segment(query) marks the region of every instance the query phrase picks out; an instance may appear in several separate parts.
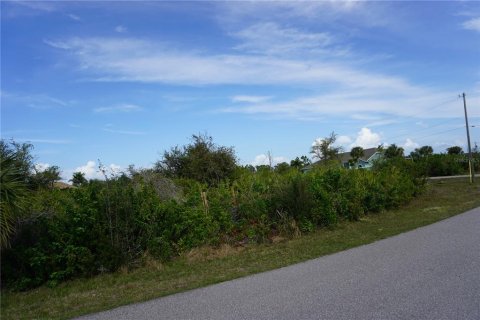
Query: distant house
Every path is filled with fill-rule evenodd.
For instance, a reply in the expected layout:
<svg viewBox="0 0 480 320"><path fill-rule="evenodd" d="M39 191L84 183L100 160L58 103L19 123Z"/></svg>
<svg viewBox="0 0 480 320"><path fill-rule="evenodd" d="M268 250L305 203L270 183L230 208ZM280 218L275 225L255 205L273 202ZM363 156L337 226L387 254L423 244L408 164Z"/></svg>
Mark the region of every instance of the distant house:
<svg viewBox="0 0 480 320"><path fill-rule="evenodd" d="M352 158L350 152L346 152L338 154L338 158L340 161L343 167L348 168L363 168L367 169L373 166L374 161L382 157L382 153L376 148L369 148L364 150L364 155L355 163L351 163Z"/></svg>
<svg viewBox="0 0 480 320"><path fill-rule="evenodd" d="M56 181L55 183L54 181L53 187L57 189L68 189L75 188L75 186L69 184L61 181Z"/></svg>
<svg viewBox="0 0 480 320"><path fill-rule="evenodd" d="M357 163L352 163L352 158L350 152L346 152L338 154L336 159L341 163L342 167L349 169L350 168L359 168L368 169L372 167L375 160L382 158L382 153L376 148L369 148L364 150L364 155L358 159ZM313 164L302 169L303 172L307 172L311 170L315 166L320 164L324 161L322 160L314 163Z"/></svg>

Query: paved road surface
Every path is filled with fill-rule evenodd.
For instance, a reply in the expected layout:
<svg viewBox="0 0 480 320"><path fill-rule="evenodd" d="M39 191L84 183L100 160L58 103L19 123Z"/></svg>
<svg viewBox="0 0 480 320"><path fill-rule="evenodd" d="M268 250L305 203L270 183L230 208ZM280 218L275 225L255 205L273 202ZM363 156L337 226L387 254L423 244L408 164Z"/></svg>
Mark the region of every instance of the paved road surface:
<svg viewBox="0 0 480 320"><path fill-rule="evenodd" d="M286 319L430 319L480 319L480 208L438 223L371 244L295 265L191 291L87 316L81 319Z"/></svg>
<svg viewBox="0 0 480 320"><path fill-rule="evenodd" d="M432 177L428 177L427 180L437 180L452 179L456 179L463 178L468 181L470 176L468 175L458 175L454 176L442 176Z"/></svg>

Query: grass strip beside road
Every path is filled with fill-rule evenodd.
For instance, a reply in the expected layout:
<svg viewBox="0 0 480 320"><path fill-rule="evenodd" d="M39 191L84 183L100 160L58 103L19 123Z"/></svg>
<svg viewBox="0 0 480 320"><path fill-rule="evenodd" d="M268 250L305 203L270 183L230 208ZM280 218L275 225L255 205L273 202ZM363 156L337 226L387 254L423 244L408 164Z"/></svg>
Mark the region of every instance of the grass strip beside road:
<svg viewBox="0 0 480 320"><path fill-rule="evenodd" d="M42 287L26 292L10 292L3 290L1 296L1 318L5 320L10 319L64 319L85 314L109 309L126 304L143 301L240 277L285 266L369 243L442 220L476 207L480 206L480 182L470 185L466 179L430 180L426 192L402 208L365 216L358 222L342 222L332 229L320 229L313 233L293 239L275 239L274 243L241 247L222 246L218 248L201 248L195 249L165 264L150 260L144 266L131 271L120 271L113 274L107 274L88 279L82 279L66 282L54 288Z"/></svg>

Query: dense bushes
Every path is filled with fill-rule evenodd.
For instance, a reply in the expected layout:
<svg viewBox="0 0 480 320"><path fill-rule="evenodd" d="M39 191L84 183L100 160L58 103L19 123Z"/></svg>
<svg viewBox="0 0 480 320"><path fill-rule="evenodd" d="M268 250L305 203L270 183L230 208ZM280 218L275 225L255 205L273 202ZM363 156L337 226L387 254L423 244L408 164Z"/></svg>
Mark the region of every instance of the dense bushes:
<svg viewBox="0 0 480 320"><path fill-rule="evenodd" d="M400 156L403 151L395 146L390 147L392 156L376 162L372 170L348 170L339 167L337 161L325 162L304 174L297 169L305 166L306 162L289 166L285 163L273 169L268 166L255 167L237 167L233 149L215 145L210 137L194 136L191 144L182 149L174 148L152 169L136 170L130 166L128 174L102 181L86 181L79 172L74 178L75 188L63 190L53 189L51 183L55 178L39 184L38 173L33 170L33 158L30 154L31 145L0 142L2 188L1 223L1 284L21 290L44 284L55 285L64 280L114 271L121 267L135 267L148 255L165 262L182 252L198 246L228 243L232 245L268 241L276 236L293 236L312 231L319 227L330 227L342 220L356 221L365 215L402 205L422 190L426 176L461 174L468 170L468 162L463 154L434 155L429 148L421 148L408 160ZM477 171L480 163L476 158Z"/></svg>
<svg viewBox="0 0 480 320"><path fill-rule="evenodd" d="M302 232L309 232L318 227L331 226L343 219L357 220L363 215L398 206L407 201L418 192L423 186L413 165L401 159L378 165L374 171L348 170L336 167L320 167L305 175L293 169L282 174L269 170L253 173L244 169L233 182L222 181L214 188L193 180L179 180L173 181L153 172L147 174L137 173L130 177L124 176L105 181L92 181L70 190L40 190L31 200L31 208L28 217L17 223L17 231L11 242L11 248L2 251L2 282L18 289L34 287L46 282L53 285L66 279L88 276L103 272L111 272L122 266L135 266L146 253L165 261L187 249L206 244L214 245L226 242L233 244L267 241L274 235L297 235Z"/></svg>
<svg viewBox="0 0 480 320"><path fill-rule="evenodd" d="M421 169L426 176L434 177L437 176L446 176L453 175L468 174L469 171L468 156L464 154L433 154L427 156L414 158L412 159L416 164L417 167ZM473 157L473 163L476 171L480 170L480 155L474 152Z"/></svg>

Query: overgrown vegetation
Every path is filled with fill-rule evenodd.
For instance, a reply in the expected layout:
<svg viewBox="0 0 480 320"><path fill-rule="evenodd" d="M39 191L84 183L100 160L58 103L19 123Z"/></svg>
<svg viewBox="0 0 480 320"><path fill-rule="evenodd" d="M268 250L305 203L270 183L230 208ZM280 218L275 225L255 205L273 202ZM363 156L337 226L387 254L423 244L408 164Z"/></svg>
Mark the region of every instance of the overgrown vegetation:
<svg viewBox="0 0 480 320"><path fill-rule="evenodd" d="M30 194L28 213L16 221L17 230L11 240L11 248L2 250L2 282L9 287L23 290L45 284L53 286L64 280L114 271L123 266L135 267L146 253L162 261L167 261L185 251L203 245L262 243L277 235L288 236L312 232L317 228L331 226L343 220L357 220L366 214L398 206L408 201L422 189L422 180L406 161L385 165L374 171L346 170L336 166L320 167L305 175L296 169L273 170L269 168L257 171L233 167L234 161L233 150L215 146L211 139L194 136L193 142L179 153L175 151L165 154L161 170L137 170L131 168L130 173L100 181L85 182L77 173L74 178L77 187L66 190L51 189L48 183Z"/></svg>
<svg viewBox="0 0 480 320"><path fill-rule="evenodd" d="M171 178L183 178L192 179L210 185L217 185L224 180L233 178L236 166L236 159L234 151L232 147L219 146L213 143L213 138L205 135L193 135L191 143L181 148L177 146L173 147L170 151L165 151L162 159L155 164L155 170Z"/></svg>
<svg viewBox="0 0 480 320"><path fill-rule="evenodd" d="M88 279L79 279L65 282L55 287L42 286L36 289L23 292L3 290L1 301L1 319L67 319L84 314L113 308L125 304L143 301L260 272L278 268L368 243L435 222L476 207L480 206L480 181L470 185L467 179L432 180L427 183L425 192L406 205L400 208L366 216L353 223L347 221L338 223L335 228L323 228L302 236L290 239L278 236L262 244L255 244L204 246L189 250L168 262L164 263L145 256L141 267L130 270L123 268L114 273L107 273Z"/></svg>
<svg viewBox="0 0 480 320"><path fill-rule="evenodd" d="M267 243L278 237L292 237L313 232L317 229L335 226L343 221L356 221L370 214L397 207L408 202L423 190L426 175L433 170L441 170L445 157L456 157L460 155L444 155L437 157L442 164L436 164L436 155L423 153L413 160L402 157L403 150L393 145L387 148L389 156L376 164L372 170L350 170L342 168L333 160L332 145L336 135L332 133L321 152L325 161L307 173L298 170L308 164L308 157L295 158L291 166L285 163L275 167L263 166L258 168L237 166L233 148L217 146L209 136L194 136L190 144L182 148L176 147L166 153L153 169L137 169L130 167L128 173L99 180L87 181L79 171L71 178L75 188L60 190L53 188L53 182L59 179L58 168L42 171L34 170L31 145L2 142L2 251L1 264L2 286L17 290L25 290L45 284L55 286L66 280L113 272L121 268L133 269L144 262L146 256L165 262L193 248L208 245L218 246L223 244L233 246L255 243ZM446 168L463 165L459 160L446 164ZM362 150L356 150L356 155L360 156ZM28 206L21 205L27 200Z"/></svg>
<svg viewBox="0 0 480 320"><path fill-rule="evenodd" d="M410 154L410 158L424 175L430 177L447 176L465 174L469 173L469 166L468 155L465 155L461 147L457 146L450 147L446 149L447 152L443 154L434 154L431 146L424 146L414 150ZM477 146L472 150L472 161L474 169L476 172L480 171L480 153Z"/></svg>

